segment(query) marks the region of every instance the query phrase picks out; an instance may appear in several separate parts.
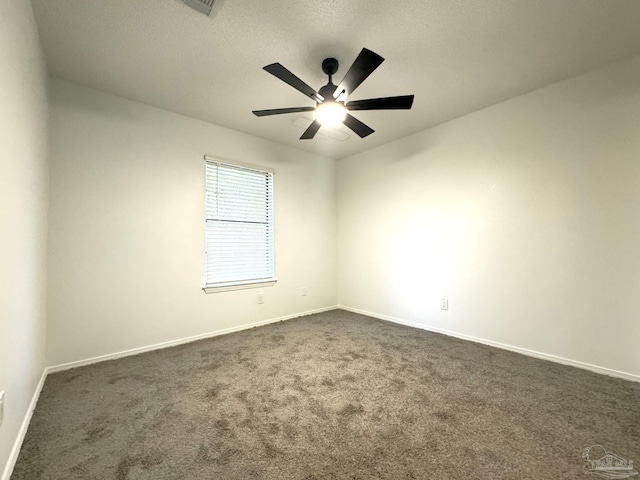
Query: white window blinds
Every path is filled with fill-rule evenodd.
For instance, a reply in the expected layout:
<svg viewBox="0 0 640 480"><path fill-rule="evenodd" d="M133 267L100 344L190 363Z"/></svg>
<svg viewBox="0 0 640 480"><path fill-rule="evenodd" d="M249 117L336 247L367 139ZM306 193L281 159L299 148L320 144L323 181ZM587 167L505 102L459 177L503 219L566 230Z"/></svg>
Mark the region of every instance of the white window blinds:
<svg viewBox="0 0 640 480"><path fill-rule="evenodd" d="M205 287L220 287L274 281L274 216L273 193L273 173L269 172L207 160L206 165L206 248Z"/></svg>

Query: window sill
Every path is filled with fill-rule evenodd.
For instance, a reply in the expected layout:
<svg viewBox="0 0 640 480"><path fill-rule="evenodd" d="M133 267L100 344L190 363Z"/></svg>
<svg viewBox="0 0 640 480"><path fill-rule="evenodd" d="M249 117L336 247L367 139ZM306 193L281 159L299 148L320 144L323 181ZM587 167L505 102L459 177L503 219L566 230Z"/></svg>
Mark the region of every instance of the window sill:
<svg viewBox="0 0 640 480"><path fill-rule="evenodd" d="M206 294L228 291L259 288L274 286L277 281L272 279L271 281L252 283L231 285L219 286L209 286L202 289Z"/></svg>

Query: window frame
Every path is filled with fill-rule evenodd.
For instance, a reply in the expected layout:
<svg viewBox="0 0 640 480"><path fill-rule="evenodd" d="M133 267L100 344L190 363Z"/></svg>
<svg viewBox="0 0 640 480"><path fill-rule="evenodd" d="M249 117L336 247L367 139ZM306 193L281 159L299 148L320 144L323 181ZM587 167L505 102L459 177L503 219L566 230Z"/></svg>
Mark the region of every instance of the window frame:
<svg viewBox="0 0 640 480"><path fill-rule="evenodd" d="M216 156L205 155L205 190L204 194L205 208L204 220L205 224L204 233L205 237L204 254L204 264L205 272L203 278L203 285L202 290L206 293L211 293L245 289L259 288L273 286L277 283L275 255L275 178L276 170L262 165L258 165L221 158ZM208 263L207 244L207 220L206 204L208 197L208 193L206 184L207 180L206 168L208 164L213 164L230 167L255 171L261 174L270 174L270 178L271 196L270 194L271 205L270 228L272 239L271 245L272 267L272 272L273 276L270 278L247 280L238 280L221 283L220 285L212 284L207 284L206 271Z"/></svg>

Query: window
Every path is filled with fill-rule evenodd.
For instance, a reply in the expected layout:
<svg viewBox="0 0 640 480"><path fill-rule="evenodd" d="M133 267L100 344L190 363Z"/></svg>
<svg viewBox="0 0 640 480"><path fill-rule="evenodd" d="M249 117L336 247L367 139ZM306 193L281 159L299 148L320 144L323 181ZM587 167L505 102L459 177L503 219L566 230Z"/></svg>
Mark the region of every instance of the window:
<svg viewBox="0 0 640 480"><path fill-rule="evenodd" d="M273 172L219 161L206 157L206 246L205 289L240 288L258 283L275 282L274 259L274 214L273 191Z"/></svg>

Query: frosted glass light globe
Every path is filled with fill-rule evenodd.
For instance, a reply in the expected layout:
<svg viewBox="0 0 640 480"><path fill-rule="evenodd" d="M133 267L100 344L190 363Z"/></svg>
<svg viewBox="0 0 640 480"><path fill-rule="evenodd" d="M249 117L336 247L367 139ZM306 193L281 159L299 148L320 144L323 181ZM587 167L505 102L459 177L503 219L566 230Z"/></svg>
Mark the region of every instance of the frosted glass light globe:
<svg viewBox="0 0 640 480"><path fill-rule="evenodd" d="M321 104L316 108L315 117L321 124L325 125L340 124L345 118L347 112L342 104L330 101Z"/></svg>

